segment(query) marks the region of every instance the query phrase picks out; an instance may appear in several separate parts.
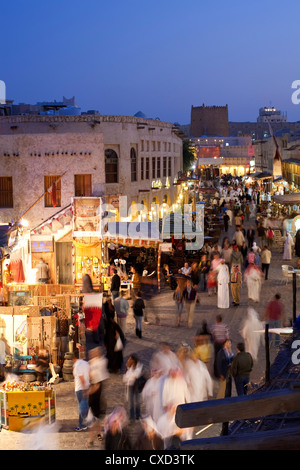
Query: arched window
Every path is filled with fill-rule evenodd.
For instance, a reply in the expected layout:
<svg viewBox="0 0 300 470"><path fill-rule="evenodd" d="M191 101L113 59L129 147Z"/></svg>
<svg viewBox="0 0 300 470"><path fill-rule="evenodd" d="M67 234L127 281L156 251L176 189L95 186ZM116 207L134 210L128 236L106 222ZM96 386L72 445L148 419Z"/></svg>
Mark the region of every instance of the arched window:
<svg viewBox="0 0 300 470"><path fill-rule="evenodd" d="M130 152L131 168L131 182L133 182L137 181L137 157L136 152L134 148L131 148Z"/></svg>
<svg viewBox="0 0 300 470"><path fill-rule="evenodd" d="M110 149L106 149L105 152L105 175L106 183L118 183L118 156L116 152L114 150Z"/></svg>

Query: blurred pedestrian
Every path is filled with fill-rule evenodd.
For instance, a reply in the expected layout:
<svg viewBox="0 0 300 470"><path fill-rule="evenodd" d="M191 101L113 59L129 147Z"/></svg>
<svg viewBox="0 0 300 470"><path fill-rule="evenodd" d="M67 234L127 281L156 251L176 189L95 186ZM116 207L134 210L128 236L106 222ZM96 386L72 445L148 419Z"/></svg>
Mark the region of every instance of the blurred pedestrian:
<svg viewBox="0 0 300 470"><path fill-rule="evenodd" d="M284 244L283 260L291 260L292 258L292 250L294 245L294 241L292 237L289 232L287 232Z"/></svg>
<svg viewBox="0 0 300 470"><path fill-rule="evenodd" d="M232 385L231 366L234 356L231 349L232 343L230 339L226 339L221 349L217 352L216 363L217 376L220 382L219 390L217 398L230 397L232 392Z"/></svg>
<svg viewBox="0 0 300 470"><path fill-rule="evenodd" d="M89 432L89 447L94 445L93 444L95 433L97 434L97 440L102 442L103 438L101 432L102 421L104 420L107 408L107 398L106 393L107 381L109 377L109 373L107 367L108 362L106 357L102 353L100 347L92 349L89 353L90 381L88 403L93 416Z"/></svg>
<svg viewBox="0 0 300 470"><path fill-rule="evenodd" d="M134 450L164 450L164 441L157 428L156 424L150 416L147 416L141 420L142 428L142 432L138 436L133 446Z"/></svg>
<svg viewBox="0 0 300 470"><path fill-rule="evenodd" d="M268 274L271 261L272 255L271 251L269 250L267 246L264 246L264 247L261 254L262 272L263 272L265 276L265 280L268 280Z"/></svg>
<svg viewBox="0 0 300 470"><path fill-rule="evenodd" d="M285 310L284 304L281 301L281 294L277 293L272 301L268 303L265 311L263 319L268 325L269 329L285 327L286 325ZM280 335L275 333L275 346L278 347L280 343ZM270 332L270 341L273 337L273 334Z"/></svg>
<svg viewBox="0 0 300 470"><path fill-rule="evenodd" d="M189 346L185 345L181 345L177 352L184 378L187 384L190 395L190 402L198 402L207 400L213 396L213 382L208 370L204 363L198 359L193 351Z"/></svg>
<svg viewBox="0 0 300 470"><path fill-rule="evenodd" d="M262 283L263 274L260 268L255 264L249 264L245 272L244 276L246 281L248 292L248 299L253 301L257 303L260 301L261 283Z"/></svg>
<svg viewBox="0 0 300 470"><path fill-rule="evenodd" d="M111 279L111 284L110 288L112 297L112 301L114 304L114 301L119 295L121 283L121 280L117 270L118 269L114 269L114 274L112 278Z"/></svg>
<svg viewBox="0 0 300 470"><path fill-rule="evenodd" d="M128 302L125 298L125 292L121 290L119 295L114 301L114 307L116 312L117 320L118 325L120 326L125 336L126 332L126 322L128 314L129 307L129 303Z"/></svg>
<svg viewBox="0 0 300 470"><path fill-rule="evenodd" d="M247 235L248 247L249 249L252 248L254 242L255 236L255 231L252 225L250 225L249 229L247 231Z"/></svg>
<svg viewBox="0 0 300 470"><path fill-rule="evenodd" d="M188 278L187 282L186 287L183 292L183 299L185 306L187 314L187 318L188 328L192 328L194 320L194 312L197 300L197 290L192 286L192 282Z"/></svg>
<svg viewBox="0 0 300 470"><path fill-rule="evenodd" d="M170 344L166 342L162 342L159 347L158 350L153 353L150 363L151 367L151 370L157 370L161 371L162 375L167 375L170 371L172 369L179 367L179 361L175 353L172 349Z"/></svg>
<svg viewBox="0 0 300 470"><path fill-rule="evenodd" d="M128 421L128 417L126 411L123 407L118 407L107 417L105 425L105 451L115 451L132 450L132 447L127 427Z"/></svg>
<svg viewBox="0 0 300 470"><path fill-rule="evenodd" d="M214 373L217 378L218 376L216 361L217 355L220 349L222 349L224 343L228 338L229 340L229 329L228 325L223 322L223 318L221 315L217 315L215 323L211 325L210 329L212 336L214 348Z"/></svg>
<svg viewBox="0 0 300 470"><path fill-rule="evenodd" d="M183 311L183 290L182 290L180 285L177 285L173 295L173 299L175 300L176 309L177 313L176 323L178 327L180 326L182 313Z"/></svg>
<svg viewBox="0 0 300 470"><path fill-rule="evenodd" d="M143 365L135 354L131 354L128 359L126 365L126 371L123 377L123 382L126 387L126 398L129 405L129 413L130 421L133 423L135 419L140 419L140 392L138 388L138 383L137 379L142 376L143 369Z"/></svg>
<svg viewBox="0 0 300 470"><path fill-rule="evenodd" d="M217 293L217 304L218 308L220 308L224 309L229 308L230 303L229 300L229 284L230 280L229 275L229 271L227 265L226 265L224 260L222 260L222 261L218 268L217 267L218 272L217 277L218 286Z"/></svg>
<svg viewBox="0 0 300 470"><path fill-rule="evenodd" d="M142 338L142 323L145 306L144 301L141 296L141 292L139 290L136 294L136 297L133 304L133 308L134 316L136 324L136 335L140 338Z"/></svg>
<svg viewBox="0 0 300 470"><path fill-rule="evenodd" d="M87 429L85 421L88 414L88 393L90 382L90 367L87 361L80 358L78 349L75 349L73 357L73 368L74 384L75 392L78 404L79 412L79 420L78 427L76 427L75 431L82 431Z"/></svg>
<svg viewBox="0 0 300 470"><path fill-rule="evenodd" d="M240 270L239 265L234 265L233 268L230 278L231 284L231 290L233 301L234 306L238 306L240 302L240 291L242 284L242 274Z"/></svg>
<svg viewBox="0 0 300 470"><path fill-rule="evenodd" d="M105 327L105 331L104 342L106 349L106 356L108 360L108 368L109 372L116 373L120 372L123 364L123 351L125 344L125 337L122 330L118 324L111 318L106 320Z"/></svg>

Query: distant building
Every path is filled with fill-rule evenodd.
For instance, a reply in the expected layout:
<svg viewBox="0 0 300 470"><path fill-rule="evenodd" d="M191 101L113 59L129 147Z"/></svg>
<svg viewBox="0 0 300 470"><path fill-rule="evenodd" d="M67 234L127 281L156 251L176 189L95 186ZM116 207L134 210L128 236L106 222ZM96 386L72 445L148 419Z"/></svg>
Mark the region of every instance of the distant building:
<svg viewBox="0 0 300 470"><path fill-rule="evenodd" d="M239 176L243 176L254 171L254 158L255 150L250 136L236 137L215 137L203 136L199 138L190 139L190 141L195 147L198 158L197 160L199 173L207 179L206 175L211 174L216 175L216 171L209 171L210 168L218 169L217 174L230 174Z"/></svg>
<svg viewBox="0 0 300 470"><path fill-rule="evenodd" d="M76 102L74 97L68 99L63 97L62 101L39 102L35 104L28 104L24 103L14 104L13 100L9 101L6 101L6 103L1 105L0 110L0 116L11 115L11 116L22 115L81 115L81 109Z"/></svg>
<svg viewBox="0 0 300 470"><path fill-rule="evenodd" d="M72 197L122 195L127 197L128 205L142 203L149 212L153 203L160 205L164 203L171 205L175 202L177 195L177 187L174 182L182 168L182 140L178 133L178 129L171 123L129 116L103 115L60 116L54 115L0 116L0 198L1 222L18 221L30 206L34 204L27 217L30 227L34 227L55 214L59 208L63 208L70 204ZM57 187L57 207L52 207L51 196L47 194L35 203L51 186L58 176L67 171Z"/></svg>
<svg viewBox="0 0 300 470"><path fill-rule="evenodd" d="M228 109L228 105L224 106L205 106L204 104L201 106L192 106L191 111L191 116L190 137L199 137L204 135L211 136L229 136Z"/></svg>
<svg viewBox="0 0 300 470"><path fill-rule="evenodd" d="M257 122L264 122L277 123L286 122L287 117L281 113L282 112L273 107L265 107L259 109L259 115L257 119Z"/></svg>
<svg viewBox="0 0 300 470"><path fill-rule="evenodd" d="M180 129L187 138L212 137L210 136L218 137L233 136L237 137L246 136L251 136L252 141L267 138L270 134L269 122L274 132L287 129L291 132L300 132L300 121L296 122L287 122L287 116L280 111L273 107L269 107L260 108L258 117L256 122L234 122L228 120L228 106L216 106L206 107L203 103L202 107L196 107L192 106L191 119L190 124L180 125Z"/></svg>

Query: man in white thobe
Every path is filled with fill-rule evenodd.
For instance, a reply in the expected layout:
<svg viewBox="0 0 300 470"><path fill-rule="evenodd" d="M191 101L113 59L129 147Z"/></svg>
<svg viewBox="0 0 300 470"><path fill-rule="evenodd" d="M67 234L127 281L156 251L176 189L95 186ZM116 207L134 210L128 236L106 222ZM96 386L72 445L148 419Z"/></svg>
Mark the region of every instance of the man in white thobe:
<svg viewBox="0 0 300 470"><path fill-rule="evenodd" d="M261 285L263 276L263 274L259 267L254 264L250 264L246 271L245 272L245 277L248 290L248 299L258 303L260 300Z"/></svg>
<svg viewBox="0 0 300 470"><path fill-rule="evenodd" d="M292 247L294 246L294 242L292 237L289 232L287 232L285 241L284 245L283 260L291 260L292 258Z"/></svg>
<svg viewBox="0 0 300 470"><path fill-rule="evenodd" d="M229 298L229 271L227 265L226 265L224 260L223 259L221 263L218 267L218 271L217 280L218 284L217 303L218 308L229 308L230 303Z"/></svg>

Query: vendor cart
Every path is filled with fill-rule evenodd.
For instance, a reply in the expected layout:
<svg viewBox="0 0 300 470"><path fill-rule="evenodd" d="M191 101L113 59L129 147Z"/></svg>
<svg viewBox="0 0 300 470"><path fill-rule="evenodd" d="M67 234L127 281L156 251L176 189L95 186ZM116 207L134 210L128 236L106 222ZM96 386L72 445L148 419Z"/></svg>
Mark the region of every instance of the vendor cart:
<svg viewBox="0 0 300 470"><path fill-rule="evenodd" d="M55 420L56 399L55 392L52 388L42 386L38 384L30 384L30 388L27 384L21 383L15 383L7 384L5 389L0 389L0 424L6 429L12 431L22 431L26 428L37 425L41 422L44 424L52 424Z"/></svg>

